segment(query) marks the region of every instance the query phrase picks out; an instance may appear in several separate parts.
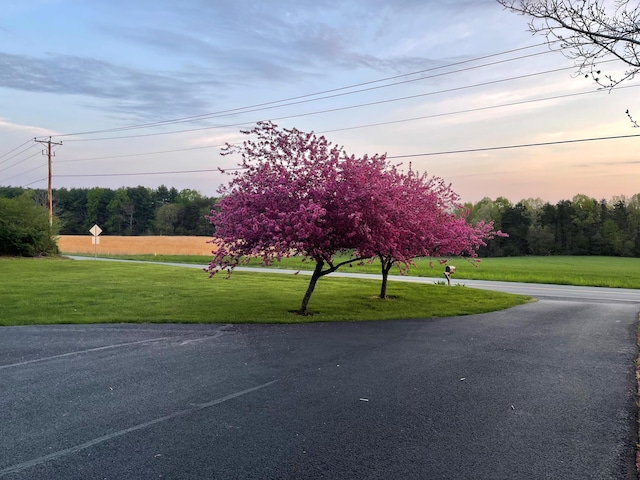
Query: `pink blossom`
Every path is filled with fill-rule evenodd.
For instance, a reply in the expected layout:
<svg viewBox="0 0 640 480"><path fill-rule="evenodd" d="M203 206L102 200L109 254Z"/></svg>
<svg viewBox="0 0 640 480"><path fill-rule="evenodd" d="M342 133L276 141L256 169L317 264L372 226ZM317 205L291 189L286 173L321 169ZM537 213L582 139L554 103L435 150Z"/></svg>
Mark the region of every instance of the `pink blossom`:
<svg viewBox="0 0 640 480"><path fill-rule="evenodd" d="M211 276L222 269L229 272L242 261L256 256L265 264L296 254L315 262L314 272L299 310L299 314L306 314L308 302L319 278L332 272L344 265L376 257L382 261L383 281L381 296L385 296L387 275L393 264L399 265L401 272L411 267L413 258L420 256L465 255L474 256L478 247L495 235L492 224L467 225L458 197L442 179L420 175L412 171L404 173L387 161L385 155L366 156L359 158L348 155L343 148L333 145L323 137L293 129L280 129L272 122L261 122L253 129L244 133L252 137L238 146L227 144L222 155L240 155L242 169L232 173L229 184L221 188L222 198L211 213L210 220L216 227L216 242L219 246L209 266ZM334 257L338 254L348 254L348 260L335 264Z"/></svg>

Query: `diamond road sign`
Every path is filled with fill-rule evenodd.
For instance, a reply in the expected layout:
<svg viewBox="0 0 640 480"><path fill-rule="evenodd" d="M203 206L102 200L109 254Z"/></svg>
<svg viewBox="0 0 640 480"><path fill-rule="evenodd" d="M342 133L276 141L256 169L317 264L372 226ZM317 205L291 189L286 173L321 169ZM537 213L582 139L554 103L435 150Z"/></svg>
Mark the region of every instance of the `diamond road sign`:
<svg viewBox="0 0 640 480"><path fill-rule="evenodd" d="M95 237L99 236L102 232L102 229L96 224L89 230L91 234Z"/></svg>

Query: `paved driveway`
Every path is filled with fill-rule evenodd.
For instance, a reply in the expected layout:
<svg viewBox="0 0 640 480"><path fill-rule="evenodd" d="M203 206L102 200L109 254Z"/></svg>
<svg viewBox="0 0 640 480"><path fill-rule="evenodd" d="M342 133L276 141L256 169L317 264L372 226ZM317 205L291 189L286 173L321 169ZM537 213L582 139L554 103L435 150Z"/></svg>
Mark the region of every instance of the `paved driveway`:
<svg viewBox="0 0 640 480"><path fill-rule="evenodd" d="M119 325L8 327L0 328L0 478L17 479L488 479L635 479L636 410L634 403L635 330L639 304L546 300L495 313L464 317L403 321L267 326L217 325Z"/></svg>

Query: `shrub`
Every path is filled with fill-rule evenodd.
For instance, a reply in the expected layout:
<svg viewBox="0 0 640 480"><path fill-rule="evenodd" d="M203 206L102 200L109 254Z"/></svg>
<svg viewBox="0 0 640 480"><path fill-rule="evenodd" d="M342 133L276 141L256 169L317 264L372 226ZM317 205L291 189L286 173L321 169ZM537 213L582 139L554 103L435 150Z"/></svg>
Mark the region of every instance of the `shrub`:
<svg viewBox="0 0 640 480"><path fill-rule="evenodd" d="M26 191L22 196L11 199L0 197L0 255L27 256L55 255L59 253L56 241L56 225L50 227L46 208L36 205L30 194Z"/></svg>

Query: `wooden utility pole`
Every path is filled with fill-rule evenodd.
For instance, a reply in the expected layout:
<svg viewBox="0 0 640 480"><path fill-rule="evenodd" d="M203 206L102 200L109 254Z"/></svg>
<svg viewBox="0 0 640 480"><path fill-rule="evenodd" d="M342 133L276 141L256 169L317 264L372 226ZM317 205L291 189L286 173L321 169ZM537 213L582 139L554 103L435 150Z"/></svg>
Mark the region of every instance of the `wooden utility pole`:
<svg viewBox="0 0 640 480"><path fill-rule="evenodd" d="M34 137L34 141L43 144L47 144L47 152L46 154L48 158L48 207L49 223L52 227L52 217L53 219L52 210L52 145L62 145L62 142L52 142L51 137L47 140L39 140Z"/></svg>

